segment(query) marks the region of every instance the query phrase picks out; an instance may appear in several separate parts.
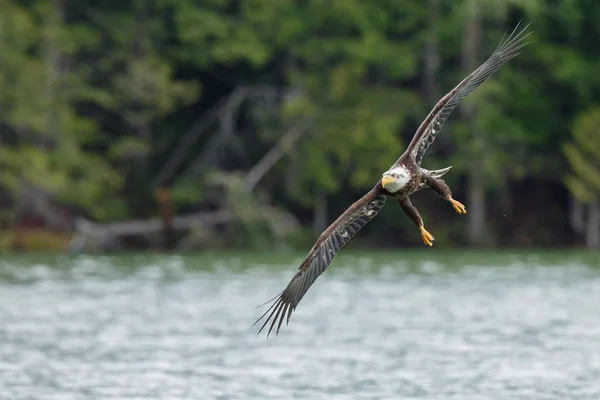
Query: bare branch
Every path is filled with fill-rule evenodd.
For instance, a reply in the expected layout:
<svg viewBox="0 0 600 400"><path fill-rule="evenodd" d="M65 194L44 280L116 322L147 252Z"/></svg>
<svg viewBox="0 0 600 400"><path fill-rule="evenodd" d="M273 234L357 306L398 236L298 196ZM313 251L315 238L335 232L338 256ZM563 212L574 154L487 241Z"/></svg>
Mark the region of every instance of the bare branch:
<svg viewBox="0 0 600 400"><path fill-rule="evenodd" d="M263 157L248 173L244 179L244 186L247 191L251 192L268 171L287 153L306 131L310 124L307 119L300 119L291 129L284 133L275 146L270 149Z"/></svg>
<svg viewBox="0 0 600 400"><path fill-rule="evenodd" d="M210 127L216 122L220 122L219 134L203 149L202 153L195 157L195 161L189 170L195 172L199 171L207 165L218 151L234 134L234 119L241 104L248 99L265 104L270 105L279 97L284 98L297 95L296 90L281 89L267 85L250 85L236 88L230 95L220 101L208 111L202 115L186 133L153 181L155 187L164 185L173 175L180 166L194 144L209 131Z"/></svg>
<svg viewBox="0 0 600 400"><path fill-rule="evenodd" d="M144 235L156 233L160 233L164 227L161 218L153 218L142 220L135 220L101 224L97 224L83 218L78 218L75 222L75 227L77 232L100 238L112 236L123 236ZM185 215L177 216L172 219L172 226L174 230L185 230L200 224L204 226L213 225L230 221L233 217L232 213L228 211L217 211L215 212L201 212Z"/></svg>
<svg viewBox="0 0 600 400"><path fill-rule="evenodd" d="M208 127L217 120L221 112L221 110L228 100L224 99L219 102L195 122L193 126L187 131L172 154L162 167L153 182L156 187L164 185L167 180L172 176L175 171L181 164L191 148L203 135L207 130Z"/></svg>

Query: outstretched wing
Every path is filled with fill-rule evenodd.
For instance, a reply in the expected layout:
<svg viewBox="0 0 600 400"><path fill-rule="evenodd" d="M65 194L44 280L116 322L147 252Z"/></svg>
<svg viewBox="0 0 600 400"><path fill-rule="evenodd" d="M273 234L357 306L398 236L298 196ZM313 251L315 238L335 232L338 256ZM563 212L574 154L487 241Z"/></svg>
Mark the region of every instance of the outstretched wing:
<svg viewBox="0 0 600 400"><path fill-rule="evenodd" d="M517 24L512 33L507 37L504 36L496 49L490 57L480 66L468 76L450 92L439 101L419 127L404 154L396 161L395 165L397 165L403 157L410 156L419 166L426 151L435 139L445 121L459 103L464 98L482 84L495 72L500 69L500 67L519 54L519 50L528 43L523 40L532 33L525 34L529 24L516 34L519 24Z"/></svg>
<svg viewBox="0 0 600 400"><path fill-rule="evenodd" d="M254 324L267 317L258 334L271 321L267 336L269 336L278 319L276 335L277 335L285 317L287 324L293 311L310 287L329 265L339 250L364 226L381 210L385 203L386 196L381 193L377 185L373 189L347 209L344 213L323 232L316 242L284 291L272 300L278 299L270 307Z"/></svg>

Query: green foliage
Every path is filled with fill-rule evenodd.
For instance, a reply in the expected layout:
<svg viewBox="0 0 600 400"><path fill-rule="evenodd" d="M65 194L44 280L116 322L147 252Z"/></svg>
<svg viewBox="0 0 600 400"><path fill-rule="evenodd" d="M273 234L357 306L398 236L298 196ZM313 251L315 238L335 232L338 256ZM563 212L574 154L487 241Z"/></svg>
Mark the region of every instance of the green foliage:
<svg viewBox="0 0 600 400"><path fill-rule="evenodd" d="M114 216L100 205L102 200L115 197L122 181L118 173L101 157L86 150L85 146L98 132L97 122L78 114L75 107L86 84L83 71L72 65L68 73L61 72L61 65L70 63L82 44L74 33L82 33L81 26L72 31L72 27L62 22L59 10L47 2L38 2L34 8L26 9L10 2L1 14L1 39L6 45L0 55L0 102L3 106L0 115L4 128L2 133L5 144L0 150L3 169L0 179L5 188L11 191L17 190L21 180L42 190L61 202L78 206L99 218Z"/></svg>
<svg viewBox="0 0 600 400"><path fill-rule="evenodd" d="M115 192L120 187L122 180L120 175L106 166L104 160L97 156L83 153L76 149L72 152L64 151L56 151L52 152L30 145L16 148L0 148L0 158L3 172L0 176L0 184L12 191L17 191L21 179L51 195L60 202L78 206L89 211L93 216L101 220L112 217L123 217L123 214L115 213L116 209L98 207L98 201L107 200L107 195Z"/></svg>
<svg viewBox="0 0 600 400"><path fill-rule="evenodd" d="M115 107L122 109L124 118L133 126L141 126L149 123L155 118L163 115L173 110L180 102L184 104L189 102L198 95L198 86L193 83L172 81L172 68L166 63L154 55L146 55L141 58L126 60L126 72L115 75L114 82L114 90L117 95Z"/></svg>
<svg viewBox="0 0 600 400"><path fill-rule="evenodd" d="M145 216L155 211L154 178L172 156L182 161L168 180L174 211L228 207L240 218L226 229L224 243L264 245L274 240L281 209L290 209L310 222L315 193L327 193L332 213L373 185L402 152L433 105L426 85L428 65L435 66L433 79L442 95L468 74L462 61L465 26L473 17L481 18L482 31L475 55L479 63L492 52L504 32L521 19L533 22L534 35L522 54L463 102L450 118L424 160L426 169L454 165L449 184L477 170L492 198L510 196L509 183L538 178L563 183L582 202L597 200L600 178L597 128L599 111L593 105L600 96L600 61L597 56L599 3L591 0L550 1L530 0L383 0L379 1L283 0L169 0L118 2L3 1L0 16L0 183L7 204L16 209L15 196L24 181L48 195L56 203L100 220ZM234 135L217 137L223 114L200 133L192 122L237 87L250 84L269 84L294 93L260 109L248 99L235 110ZM279 140L283 132L302 118L311 121L310 129L268 173L251 195L240 191L242 176ZM178 145L189 130L197 140L179 155ZM203 170L194 170L201 153L216 159ZM474 106L474 117L467 123L460 115L463 107ZM381 218L374 222L384 228L397 228L398 222ZM212 151L213 143L228 141L225 152ZM455 237L453 227L440 236ZM572 173L564 177L565 160ZM256 213L257 207L267 207L268 213ZM208 170L222 172L216 179ZM438 43L433 51L426 45Z"/></svg>
<svg viewBox="0 0 600 400"><path fill-rule="evenodd" d="M402 151L403 142L397 133L405 126L407 118L418 111L419 98L414 92L397 88L391 82L410 78L417 69L416 43L395 41L390 38L403 32L391 15L400 15L416 6L403 2L362 2L356 1L340 2L310 1L305 8L282 14L288 19L300 19L307 22L302 29L296 29L289 42L284 44L288 54L290 83L305 90L305 100L310 104L305 115L316 122L311 135L300 144L298 151L305 155L295 167L294 183L288 187L293 198L309 206L316 188L332 194L348 184L352 188L364 189L376 182L382 171L386 170ZM406 29L417 24L422 15L409 14L412 18L399 25ZM302 26L301 22L290 22L290 26ZM280 13L272 18L282 18Z"/></svg>
<svg viewBox="0 0 600 400"><path fill-rule="evenodd" d="M213 172L207 176L207 185L212 194L208 199L218 203L221 208L231 211L235 217L233 223L229 224L227 237L233 246L238 247L266 249L279 238L287 233L287 227L281 224L285 218L285 214L269 204L267 196L262 193L249 193L244 188L242 175L233 173Z"/></svg>
<svg viewBox="0 0 600 400"><path fill-rule="evenodd" d="M210 65L216 62L226 65L231 65L241 61L247 62L254 66L260 66L268 62L271 55L271 50L258 31L253 28L252 20L246 20L243 16L250 15L256 17L259 13L254 12L255 7L262 9L277 9L277 5L258 0L241 2L241 15L231 11L233 2L225 0L212 0L201 3L191 0L175 0L172 5L175 10L175 21L178 37L185 46L178 52L183 59L202 67Z"/></svg>
<svg viewBox="0 0 600 400"><path fill-rule="evenodd" d="M564 145L564 153L569 163L571 171L565 178L565 183L574 196L583 203L590 204L597 203L600 199L600 106L596 105L581 113L576 119L571 130L572 136L572 141Z"/></svg>
<svg viewBox="0 0 600 400"><path fill-rule="evenodd" d="M108 156L114 159L119 160L130 158L135 158L141 155L147 154L151 149L150 144L141 139L131 136L125 136L116 140L110 144L110 148L108 152Z"/></svg>

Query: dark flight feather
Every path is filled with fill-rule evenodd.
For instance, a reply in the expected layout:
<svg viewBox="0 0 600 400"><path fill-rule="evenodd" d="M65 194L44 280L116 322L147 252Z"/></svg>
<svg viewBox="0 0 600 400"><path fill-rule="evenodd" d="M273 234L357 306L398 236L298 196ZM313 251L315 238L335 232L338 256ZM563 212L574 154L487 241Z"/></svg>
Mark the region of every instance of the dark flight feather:
<svg viewBox="0 0 600 400"><path fill-rule="evenodd" d="M439 101L419 127L403 155L398 159L394 165L398 165L404 157L411 157L419 166L426 151L436 138L444 122L460 102L483 83L502 66L510 60L518 55L521 48L528 43L523 41L532 33L525 33L529 24L517 33L518 24L509 36L504 35L497 48L489 58Z"/></svg>
<svg viewBox="0 0 600 400"><path fill-rule="evenodd" d="M373 189L347 209L344 213L323 232L314 245L285 289L268 303L274 302L254 324L255 325L265 318L258 334L269 324L267 338L275 327L277 335L285 319L288 324L292 313L318 276L324 272L340 249L381 210L385 203L386 193L379 180ZM490 58L486 61L439 101L419 127L407 149L394 165L395 167L401 164L416 168L420 165L423 155L436 136L445 121L460 101L477 88L504 64L519 54L519 50L525 45L523 41L530 33L524 34L529 25L517 33L518 25L506 39L502 39Z"/></svg>
<svg viewBox="0 0 600 400"><path fill-rule="evenodd" d="M376 216L385 204L386 196L380 193L380 183L350 207L333 223L320 236L311 250L284 291L274 298L275 302L270 307L254 324L255 325L265 317L267 317L258 333L262 331L271 320L267 335L267 338L277 323L276 335L278 334L284 320L288 323L291 315L300 301L313 283L327 268L339 250L355 236L357 232Z"/></svg>

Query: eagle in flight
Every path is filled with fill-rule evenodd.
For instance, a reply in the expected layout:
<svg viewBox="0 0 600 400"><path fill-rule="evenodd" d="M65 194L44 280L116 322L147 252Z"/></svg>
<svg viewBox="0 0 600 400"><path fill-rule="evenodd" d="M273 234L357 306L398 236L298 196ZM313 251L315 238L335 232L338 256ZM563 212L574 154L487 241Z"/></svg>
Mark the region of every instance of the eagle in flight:
<svg viewBox="0 0 600 400"><path fill-rule="evenodd" d="M421 161L426 151L436 138L443 124L459 102L483 83L504 64L519 54L519 50L528 43L523 40L532 33L525 33L529 24L517 33L518 23L511 34L503 37L498 46L489 58L439 101L420 125L406 150L392 166L382 174L381 178L369 192L353 204L321 234L314 245L285 289L269 302L276 300L270 307L254 324L266 318L258 334L270 323L267 338L276 324L278 334L284 320L288 323L292 313L317 277L325 271L338 251L364 226L382 210L387 197L394 197L407 215L419 229L423 242L431 247L435 238L425 229L423 221L418 211L411 202L409 196L422 188L430 187L451 204L455 211L460 214L466 214L465 206L453 198L451 190L441 178L451 167L431 171L421 167Z"/></svg>

